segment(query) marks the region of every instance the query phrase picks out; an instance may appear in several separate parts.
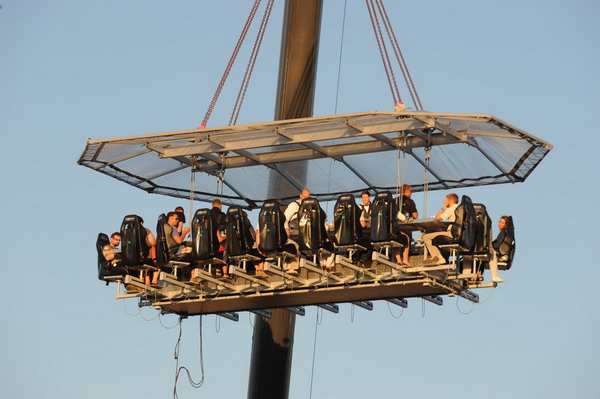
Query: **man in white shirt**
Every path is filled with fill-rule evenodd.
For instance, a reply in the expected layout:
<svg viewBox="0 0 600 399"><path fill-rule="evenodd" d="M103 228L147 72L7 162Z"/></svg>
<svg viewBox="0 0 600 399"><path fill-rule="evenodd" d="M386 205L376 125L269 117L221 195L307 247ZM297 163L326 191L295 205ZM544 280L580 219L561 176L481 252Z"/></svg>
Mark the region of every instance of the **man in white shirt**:
<svg viewBox="0 0 600 399"><path fill-rule="evenodd" d="M299 195L299 199L289 204L286 209L284 213L285 218L285 222L284 226L289 237L298 235L298 213L301 201L306 198L310 198L310 191L307 189L303 189Z"/></svg>
<svg viewBox="0 0 600 399"><path fill-rule="evenodd" d="M423 264L427 265L444 264L445 260L437 246L432 243L433 239L440 236L452 237L451 228L450 225L446 231L430 233L423 235L423 241L429 255L429 258L423 259ZM455 222L455 212L458 205L458 196L452 192L446 196L442 207L434 219L441 222L443 220L451 222Z"/></svg>

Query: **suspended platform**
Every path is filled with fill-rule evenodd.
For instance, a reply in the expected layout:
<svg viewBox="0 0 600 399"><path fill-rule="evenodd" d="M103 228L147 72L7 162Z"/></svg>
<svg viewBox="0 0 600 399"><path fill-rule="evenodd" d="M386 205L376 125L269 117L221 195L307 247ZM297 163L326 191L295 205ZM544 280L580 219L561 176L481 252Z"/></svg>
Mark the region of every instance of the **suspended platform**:
<svg viewBox="0 0 600 399"><path fill-rule="evenodd" d="M195 171L193 199L210 202L216 195L229 205L240 205L249 209L259 208L266 199L275 198L283 201L295 199L302 188L309 187L312 195L321 201L333 200L341 193L357 193L366 189L379 191L396 189L398 182L398 159L404 162L403 183L412 185L414 191L436 190L506 183L523 182L553 147L549 144L491 115L477 114L451 114L423 112L367 112L350 114L308 118L97 140L89 139L78 163L151 193L190 199L191 186L190 181L191 172ZM283 195L275 196L268 189L270 181L277 184ZM223 193L217 193L215 180L223 182ZM424 182L424 170L428 171L428 182Z"/></svg>
<svg viewBox="0 0 600 399"><path fill-rule="evenodd" d="M216 278L208 272L202 272L196 282L180 282L175 276L162 272L157 286L147 286L134 276L126 276L123 283L133 290L122 294L122 284L118 284L117 298L122 299L134 297L140 298L140 304L153 307L167 313L175 313L183 316L207 314L230 314L242 311L267 312L266 309L285 308L297 311L305 306L316 305L334 311L339 303L354 303L365 308L372 308L371 300L386 300L406 308L406 298L420 297L441 305L443 300L440 296L459 296L476 303L480 298L471 290L477 288L495 287L496 283L471 282L476 274L470 269L462 270L454 263L431 266L420 265L422 257L416 256L411 257L412 266L404 266L391 262L382 253L374 253L372 262L367 269L356 266L347 258L336 254L335 272L326 271L308 260L302 258L295 271L285 270L274 263L267 262L265 268L269 277L258 277L246 272L243 268L231 267L232 279Z"/></svg>

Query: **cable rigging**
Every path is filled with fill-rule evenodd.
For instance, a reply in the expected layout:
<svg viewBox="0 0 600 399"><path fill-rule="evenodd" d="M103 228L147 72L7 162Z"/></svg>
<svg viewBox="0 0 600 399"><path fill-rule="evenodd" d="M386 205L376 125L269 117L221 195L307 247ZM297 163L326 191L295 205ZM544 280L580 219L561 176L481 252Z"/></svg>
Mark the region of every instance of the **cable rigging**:
<svg viewBox="0 0 600 399"><path fill-rule="evenodd" d="M386 10L382 0L365 0L373 30L392 95L396 111L403 111L407 108L402 101L396 80L392 63L387 48L386 39L381 28L381 21L387 34L387 39L391 46L403 77L416 110L423 110L423 107L402 52L400 49L397 38L390 21Z"/></svg>

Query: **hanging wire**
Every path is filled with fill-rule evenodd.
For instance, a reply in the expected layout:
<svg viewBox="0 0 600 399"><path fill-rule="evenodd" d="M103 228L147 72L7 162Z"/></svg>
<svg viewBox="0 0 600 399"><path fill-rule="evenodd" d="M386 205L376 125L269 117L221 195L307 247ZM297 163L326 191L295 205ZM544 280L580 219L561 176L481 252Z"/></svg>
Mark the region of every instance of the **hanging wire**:
<svg viewBox="0 0 600 399"><path fill-rule="evenodd" d="M401 307L401 311L400 315L396 316L393 313L391 309L390 302L388 301L386 301L388 309L389 312L392 317L396 319L400 318L403 315L404 309L405 308Z"/></svg>
<svg viewBox="0 0 600 399"><path fill-rule="evenodd" d="M159 313L159 321L162 327L166 329L172 329L178 326L179 324L179 322L174 325L170 327L164 325L162 319L161 315L163 314Z"/></svg>
<svg viewBox="0 0 600 399"><path fill-rule="evenodd" d="M220 318L222 318L218 315L215 315L215 330L218 334L220 331Z"/></svg>
<svg viewBox="0 0 600 399"><path fill-rule="evenodd" d="M321 308L317 308L316 316L315 329L314 337L313 350L313 354L311 370L310 388L309 393L309 398L312 398L313 384L314 379L315 361L316 355L317 339L317 335L318 327L321 323L322 321L322 317L320 322L319 318L320 320L319 314L322 310Z"/></svg>
<svg viewBox="0 0 600 399"><path fill-rule="evenodd" d="M192 155L191 158L192 167L191 170L190 195L189 215L190 225L194 215L194 211L195 189L196 178L197 166L197 155Z"/></svg>
<svg viewBox="0 0 600 399"><path fill-rule="evenodd" d="M467 301L471 303L471 305L472 305L470 310L465 312L460 309L459 302L459 298L464 297L461 293L461 295L456 296L456 305L457 309L460 313L465 315L468 314L472 313L473 309L474 311L475 303L471 301Z"/></svg>
<svg viewBox="0 0 600 399"><path fill-rule="evenodd" d="M200 363L201 377L199 382L194 381L188 368L184 366L179 367L179 354L182 332L182 319L180 316L179 325L179 334L177 342L175 346L174 353L174 357L176 361L176 372L173 391L173 398L176 399L178 398L177 389L177 385L179 377L181 371L185 371L187 375L190 385L194 388L200 388L203 384L205 379L203 359L203 349L202 318L202 314L199 317L199 337L200 343L199 347L200 353Z"/></svg>
<svg viewBox="0 0 600 399"><path fill-rule="evenodd" d="M204 128L207 124L227 79L247 34L255 15L262 0L255 0L249 15L244 26L224 72L219 83L204 117L204 118L199 128Z"/></svg>
<svg viewBox="0 0 600 399"><path fill-rule="evenodd" d="M336 90L335 107L334 114L337 114L338 108L338 103L339 91L341 75L341 67L343 51L344 37L345 30L346 14L347 4L347 0L344 0L344 6L342 22L342 28L340 44L340 51L338 65L338 72Z"/></svg>
<svg viewBox="0 0 600 399"><path fill-rule="evenodd" d="M424 217L427 217L427 204L428 200L429 180L429 174L430 152L431 147L428 145L425 149L425 159L424 182L423 190L424 194L424 198L423 213Z"/></svg>
<svg viewBox="0 0 600 399"><path fill-rule="evenodd" d="M126 313L130 316L138 316L141 312L141 308L138 307L137 313L130 313L127 309L126 302L128 301L122 301L123 305L123 307Z"/></svg>

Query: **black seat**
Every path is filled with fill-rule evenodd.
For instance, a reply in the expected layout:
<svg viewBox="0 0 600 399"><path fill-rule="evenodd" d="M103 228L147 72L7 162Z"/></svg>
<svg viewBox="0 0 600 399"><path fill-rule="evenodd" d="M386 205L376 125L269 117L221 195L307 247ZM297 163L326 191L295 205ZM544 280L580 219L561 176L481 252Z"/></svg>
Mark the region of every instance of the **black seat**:
<svg viewBox="0 0 600 399"><path fill-rule="evenodd" d="M120 233L122 238L121 245L121 259L123 264L128 267L135 266L139 266L145 263L147 260L149 252L149 248L146 243L146 229L142 226L140 217L136 215L128 215L125 216L121 225Z"/></svg>
<svg viewBox="0 0 600 399"><path fill-rule="evenodd" d="M298 212L299 234L299 243L300 250L314 253L323 248L329 250L327 243L327 233L325 227L326 216L319 203L316 198L309 197L302 200Z"/></svg>
<svg viewBox="0 0 600 399"><path fill-rule="evenodd" d="M161 214L158 218L156 232L157 230L156 242L157 240L156 249L156 254L157 262L159 266L164 266L168 264L170 260L169 250L164 230L164 226L167 222L167 218L165 214Z"/></svg>
<svg viewBox="0 0 600 399"><path fill-rule="evenodd" d="M485 205L477 203L473 205L476 217L475 234L475 239L473 251L475 255L487 255L491 244L492 228L492 223L486 209Z"/></svg>
<svg viewBox="0 0 600 399"><path fill-rule="evenodd" d="M229 257L235 257L248 254L251 250L254 244L254 238L251 233L251 225L240 206L232 206L228 208L226 223L226 249Z"/></svg>
<svg viewBox="0 0 600 399"><path fill-rule="evenodd" d="M493 242L492 245L496 253L498 264L498 268L501 270L508 270L511 268L516 246L515 241L514 225L512 216L509 216L509 226L505 229L501 231Z"/></svg>
<svg viewBox="0 0 600 399"><path fill-rule="evenodd" d="M269 200L264 202L259 213L259 249L264 253L270 253L281 252L283 251L288 239L287 233L284 227L285 217L277 200Z"/></svg>
<svg viewBox="0 0 600 399"><path fill-rule="evenodd" d="M396 216L398 212L398 205L393 199L391 192L388 191L384 192L378 193L373 202L371 214L371 242L383 242L395 240L397 235L395 227L394 228Z"/></svg>
<svg viewBox="0 0 600 399"><path fill-rule="evenodd" d="M335 205L334 212L334 241L337 246L349 246L357 244L362 237L362 227L360 223L360 211L356 203L353 195L349 194L342 194L338 199Z"/></svg>
<svg viewBox="0 0 600 399"><path fill-rule="evenodd" d="M462 254L472 254L475 246L475 242L477 221L474 207L470 197L463 195L460 204L455 211L455 220L452 224L450 230L453 237L439 236L433 239L432 243L438 247L443 246L439 249L446 258L449 254L448 249L457 249Z"/></svg>
<svg viewBox="0 0 600 399"><path fill-rule="evenodd" d="M96 245L98 257L98 278L103 281L106 281L104 277L107 275L109 268L109 261L106 260L103 254L103 247L110 244L109 237L103 233L99 233L96 241Z"/></svg>
<svg viewBox="0 0 600 399"><path fill-rule="evenodd" d="M215 256L214 252L213 233L212 235L213 227L212 219L210 213L210 209L204 208L196 211L192 220L192 227L191 231L192 235L192 255L194 260L205 261L211 259Z"/></svg>

